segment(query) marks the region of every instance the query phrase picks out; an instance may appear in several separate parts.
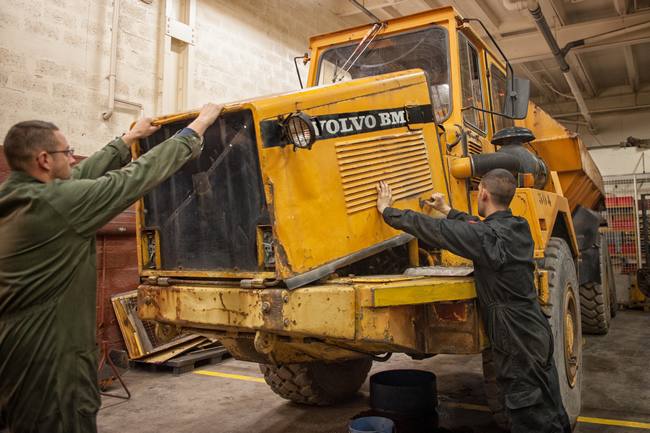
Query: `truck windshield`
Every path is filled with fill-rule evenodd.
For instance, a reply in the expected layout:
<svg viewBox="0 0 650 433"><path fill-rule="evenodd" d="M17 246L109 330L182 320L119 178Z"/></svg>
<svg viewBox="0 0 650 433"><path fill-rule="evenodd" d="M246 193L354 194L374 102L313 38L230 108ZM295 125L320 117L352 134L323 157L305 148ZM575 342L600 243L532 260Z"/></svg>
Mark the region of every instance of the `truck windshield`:
<svg viewBox="0 0 650 433"><path fill-rule="evenodd" d="M393 72L417 68L423 69L428 75L432 98L437 122L446 119L451 108L450 97L448 47L448 37L447 30L442 27L434 26L419 31L382 37L375 39L346 73L340 69L346 62L357 46L358 42L328 49L321 57L317 81L319 85L332 83L337 76L337 81L343 81Z"/></svg>

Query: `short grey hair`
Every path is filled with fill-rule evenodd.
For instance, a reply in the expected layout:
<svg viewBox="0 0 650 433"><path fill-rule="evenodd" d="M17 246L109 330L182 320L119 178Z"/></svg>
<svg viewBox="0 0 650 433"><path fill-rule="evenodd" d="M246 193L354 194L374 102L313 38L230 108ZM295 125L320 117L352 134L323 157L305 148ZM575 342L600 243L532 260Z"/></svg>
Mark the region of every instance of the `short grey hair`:
<svg viewBox="0 0 650 433"><path fill-rule="evenodd" d="M12 170L21 171L26 171L30 159L34 157L37 152L43 150L48 151L52 151L56 150L56 139L53 132L58 130L57 126L50 122L38 120L31 120L17 123L10 128L4 140L4 152L8 163Z"/></svg>

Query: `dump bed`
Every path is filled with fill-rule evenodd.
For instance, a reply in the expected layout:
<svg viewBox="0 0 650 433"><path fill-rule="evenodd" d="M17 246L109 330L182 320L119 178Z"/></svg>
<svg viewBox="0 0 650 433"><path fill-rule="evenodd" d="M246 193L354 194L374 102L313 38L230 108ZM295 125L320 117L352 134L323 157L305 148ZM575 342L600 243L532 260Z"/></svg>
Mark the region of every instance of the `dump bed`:
<svg viewBox="0 0 650 433"><path fill-rule="evenodd" d="M565 128L539 107L531 102L527 118L519 122L517 126L523 126L532 130L536 138L529 146L533 152L537 153L546 163L549 169L558 173L564 195L568 200L572 211L579 205L593 210L602 202L604 195L604 189L602 177L598 169L578 134Z"/></svg>

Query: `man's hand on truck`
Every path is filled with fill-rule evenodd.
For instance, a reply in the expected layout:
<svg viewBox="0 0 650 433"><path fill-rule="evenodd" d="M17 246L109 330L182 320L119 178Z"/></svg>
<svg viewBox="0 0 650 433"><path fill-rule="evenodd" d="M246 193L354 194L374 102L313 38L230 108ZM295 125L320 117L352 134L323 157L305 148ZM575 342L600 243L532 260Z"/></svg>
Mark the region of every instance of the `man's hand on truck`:
<svg viewBox="0 0 650 433"><path fill-rule="evenodd" d="M387 182L381 180L377 185L378 196L377 201L377 208L379 213L383 215L383 211L388 207L389 207L393 204L393 200L392 193L391 189Z"/></svg>
<svg viewBox="0 0 650 433"><path fill-rule="evenodd" d="M158 130L161 126L152 124L153 119L149 117L145 117L138 120L129 131L122 135L122 140L130 147L134 144L140 139L148 137Z"/></svg>
<svg viewBox="0 0 650 433"><path fill-rule="evenodd" d="M223 110L224 106L223 104L216 104L208 103L203 106L197 118L192 122L187 127L193 130L202 137L207 129L212 125L219 116Z"/></svg>
<svg viewBox="0 0 650 433"><path fill-rule="evenodd" d="M377 209L382 214L385 209L391 206L394 202L391 189L387 182L381 180L377 185L378 196L377 201ZM431 207L446 216L447 216L451 209L451 207L446 203L444 195L435 191L432 195L430 200L424 200L423 203Z"/></svg>
<svg viewBox="0 0 650 433"><path fill-rule="evenodd" d="M443 214L447 216L451 209L451 207L445 202L445 198L442 193L434 192L432 195L430 200L425 200L424 203L430 206L434 209Z"/></svg>

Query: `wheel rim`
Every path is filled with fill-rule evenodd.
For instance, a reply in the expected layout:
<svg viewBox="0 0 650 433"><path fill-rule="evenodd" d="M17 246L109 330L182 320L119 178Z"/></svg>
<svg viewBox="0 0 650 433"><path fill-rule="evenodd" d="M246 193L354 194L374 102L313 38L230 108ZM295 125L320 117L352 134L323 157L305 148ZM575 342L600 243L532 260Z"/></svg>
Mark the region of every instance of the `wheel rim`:
<svg viewBox="0 0 650 433"><path fill-rule="evenodd" d="M576 385L579 366L579 339L577 323L578 319L577 303L572 288L569 286L566 291L564 306L564 353L565 369L568 383L572 389Z"/></svg>

